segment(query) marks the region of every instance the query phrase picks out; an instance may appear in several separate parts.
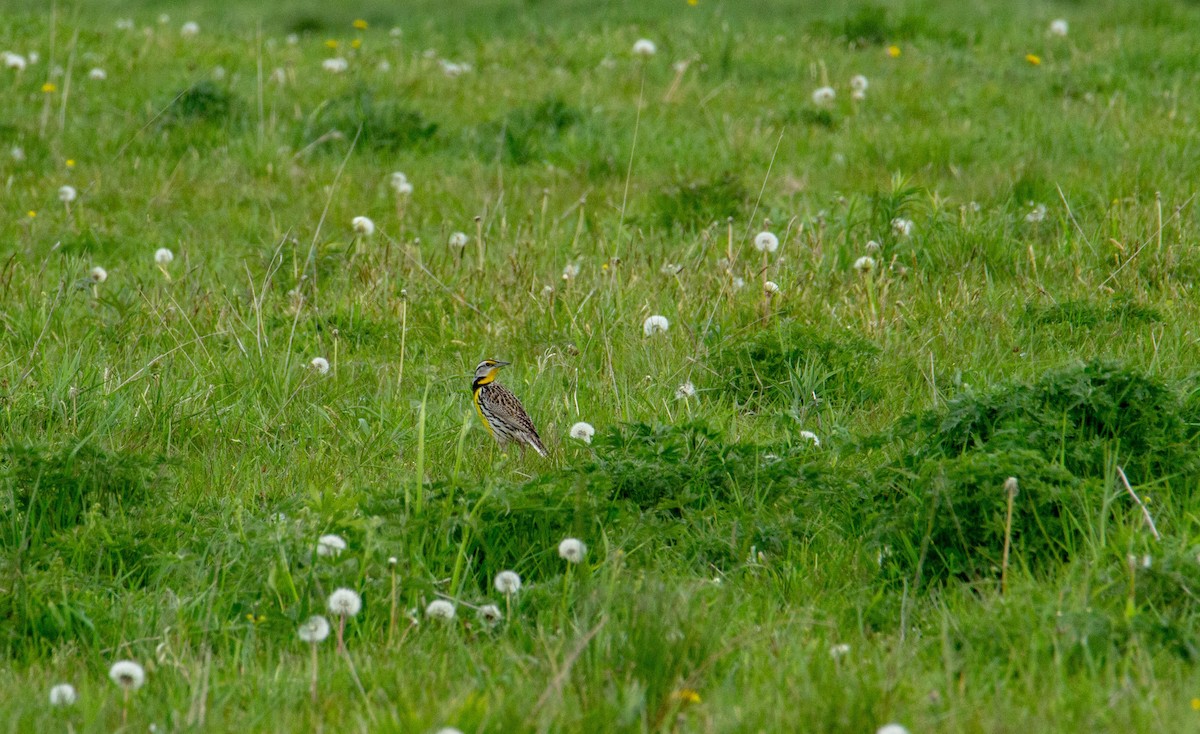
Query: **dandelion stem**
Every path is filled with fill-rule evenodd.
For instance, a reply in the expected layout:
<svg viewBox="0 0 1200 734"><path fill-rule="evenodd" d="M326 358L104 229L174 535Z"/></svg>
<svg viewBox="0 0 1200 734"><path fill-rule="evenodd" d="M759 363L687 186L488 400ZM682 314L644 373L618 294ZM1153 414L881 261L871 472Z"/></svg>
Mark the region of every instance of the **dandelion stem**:
<svg viewBox="0 0 1200 734"><path fill-rule="evenodd" d="M1005 537L1002 557L1001 574L1001 595L1007 594L1007 575L1008 563L1010 555L1012 523L1015 495L1015 491L1006 491L1007 501L1005 532Z"/></svg>
<svg viewBox="0 0 1200 734"><path fill-rule="evenodd" d="M1132 488L1122 467L1118 466L1116 468L1119 477L1125 489L1141 510L1146 524L1156 540L1161 541L1161 537L1158 531L1151 515L1143 502Z"/></svg>
<svg viewBox="0 0 1200 734"><path fill-rule="evenodd" d="M319 676L318 671L319 662L317 641L310 642L311 654L311 666L310 693L311 703L315 706L318 700L318 680Z"/></svg>
<svg viewBox="0 0 1200 734"><path fill-rule="evenodd" d="M337 631L337 640L339 653L345 653L344 636L344 630L346 622L346 616L343 614L339 616L339 621Z"/></svg>
<svg viewBox="0 0 1200 734"><path fill-rule="evenodd" d="M390 609L388 633L388 645L390 648L393 642L398 619L397 573L393 564L391 571L390 600Z"/></svg>

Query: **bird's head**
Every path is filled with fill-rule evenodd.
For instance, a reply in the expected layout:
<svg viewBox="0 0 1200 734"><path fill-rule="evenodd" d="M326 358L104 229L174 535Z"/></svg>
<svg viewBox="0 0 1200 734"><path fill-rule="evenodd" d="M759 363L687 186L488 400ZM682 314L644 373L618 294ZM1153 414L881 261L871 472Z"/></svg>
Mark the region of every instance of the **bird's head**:
<svg viewBox="0 0 1200 734"><path fill-rule="evenodd" d="M474 381L475 386L485 385L494 381L500 369L511 363L492 359L484 359L477 367L475 372Z"/></svg>

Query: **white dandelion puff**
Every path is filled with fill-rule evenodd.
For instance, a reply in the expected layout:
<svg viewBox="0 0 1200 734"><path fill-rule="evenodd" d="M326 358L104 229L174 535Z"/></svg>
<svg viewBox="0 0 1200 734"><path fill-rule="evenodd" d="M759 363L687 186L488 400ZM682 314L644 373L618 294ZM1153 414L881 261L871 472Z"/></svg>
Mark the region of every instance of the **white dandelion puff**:
<svg viewBox="0 0 1200 734"><path fill-rule="evenodd" d="M338 74L342 73L348 70L349 64L346 58L338 57L326 59L322 62L322 68L328 72Z"/></svg>
<svg viewBox="0 0 1200 734"><path fill-rule="evenodd" d="M802 430L798 433L800 437L809 441L815 446L819 447L821 444L818 436L814 432L807 430Z"/></svg>
<svg viewBox="0 0 1200 734"><path fill-rule="evenodd" d="M856 271L861 275L866 275L871 273L876 267L876 262L874 258L868 255L869 256L862 256L856 259L853 266Z"/></svg>
<svg viewBox="0 0 1200 734"><path fill-rule="evenodd" d="M768 280L763 283L764 293L769 296L773 296L779 294L781 288L773 281Z"/></svg>
<svg viewBox="0 0 1200 734"><path fill-rule="evenodd" d="M26 159L26 155L22 147L18 146L13 146L10 150L10 155L14 161L21 162Z"/></svg>
<svg viewBox="0 0 1200 734"><path fill-rule="evenodd" d="M892 233L899 237L907 237L911 235L914 225L911 220L900 217L896 217L891 222Z"/></svg>
<svg viewBox="0 0 1200 734"><path fill-rule="evenodd" d="M375 232L375 225L372 220L364 216L357 216L352 219L351 225L354 231L357 235L368 237L372 236Z"/></svg>
<svg viewBox="0 0 1200 734"><path fill-rule="evenodd" d="M581 540L574 538L566 538L558 545L558 553L560 557L572 564L577 564L582 561L586 553L586 546Z"/></svg>
<svg viewBox="0 0 1200 734"><path fill-rule="evenodd" d="M862 101L866 99L866 94L865 90L855 89L851 89L851 99L854 101ZM844 156L842 161L844 163Z"/></svg>
<svg viewBox="0 0 1200 734"><path fill-rule="evenodd" d="M405 196L413 194L413 187L404 173L398 171L392 173L390 179L390 185L397 194Z"/></svg>
<svg viewBox="0 0 1200 734"><path fill-rule="evenodd" d="M113 664L109 671L109 677L115 684L128 691L134 691L140 688L145 682L145 670L140 664L129 660L122 660Z"/></svg>
<svg viewBox="0 0 1200 734"><path fill-rule="evenodd" d="M1050 23L1049 30L1051 34L1060 37L1067 37L1069 30L1069 25L1066 19L1059 18L1054 20Z"/></svg>
<svg viewBox="0 0 1200 734"><path fill-rule="evenodd" d="M437 731L436 734L463 734L462 731L454 727L443 727Z"/></svg>
<svg viewBox="0 0 1200 734"><path fill-rule="evenodd" d="M843 657L849 653L851 649L850 645L846 643L839 643L831 646L829 651L832 658L837 659Z"/></svg>
<svg viewBox="0 0 1200 734"><path fill-rule="evenodd" d="M77 191L73 186L67 185L63 185L58 190L58 199L64 203L72 203L77 197Z"/></svg>
<svg viewBox="0 0 1200 734"><path fill-rule="evenodd" d="M320 615L313 615L300 624L297 630L298 637L304 642L312 644L316 644L325 640L328 636L331 630L330 624L324 616Z"/></svg>
<svg viewBox="0 0 1200 734"><path fill-rule="evenodd" d="M102 266L94 266L90 271L90 278L96 283L104 283L108 277L107 271Z"/></svg>
<svg viewBox="0 0 1200 734"><path fill-rule="evenodd" d="M909 730L905 727L897 723L890 723L880 727L875 734L909 734Z"/></svg>
<svg viewBox="0 0 1200 734"><path fill-rule="evenodd" d="M1003 487L1007 496L1016 497L1019 492L1019 483L1016 477L1009 476L1005 481Z"/></svg>
<svg viewBox="0 0 1200 734"><path fill-rule="evenodd" d="M398 26L393 26L389 31L389 36L393 38L400 38L403 34L402 28Z"/></svg>
<svg viewBox="0 0 1200 734"><path fill-rule="evenodd" d="M768 231L764 231L757 234L754 240L754 246L757 251L767 253L774 253L778 249L779 243L778 237L775 234Z"/></svg>
<svg viewBox="0 0 1200 734"><path fill-rule="evenodd" d="M356 592L348 588L337 588L327 599L327 607L330 613L339 617L354 617L361 611L362 603L361 596Z"/></svg>
<svg viewBox="0 0 1200 734"><path fill-rule="evenodd" d="M1038 203L1025 215L1025 221L1029 223L1039 223L1045 219L1047 212L1047 208L1044 204Z"/></svg>
<svg viewBox="0 0 1200 734"><path fill-rule="evenodd" d="M678 386L675 392L675 399L680 400L685 400L694 397L696 394L696 389L692 382L686 381Z"/></svg>
<svg viewBox="0 0 1200 734"><path fill-rule="evenodd" d="M665 333L669 328L669 322L667 318L661 315L652 315L645 319L643 325L643 334L648 337L660 333Z"/></svg>
<svg viewBox="0 0 1200 734"><path fill-rule="evenodd" d="M732 286L734 290L741 290L745 285L745 279L739 276L735 276L732 281Z"/></svg>
<svg viewBox="0 0 1200 734"><path fill-rule="evenodd" d="M454 604L447 600L441 599L437 599L430 602L426 607L425 614L429 618L446 620L447 621L454 619L456 615L456 609Z"/></svg>
<svg viewBox="0 0 1200 734"><path fill-rule="evenodd" d="M181 26L180 33L183 38L194 38L199 34L200 30L199 24L193 21L188 21Z"/></svg>
<svg viewBox="0 0 1200 734"><path fill-rule="evenodd" d="M169 265L174 260L174 254L170 249L163 247L156 250L154 254L154 259L157 264L161 266Z"/></svg>
<svg viewBox="0 0 1200 734"><path fill-rule="evenodd" d="M449 244L451 248L461 249L465 247L469 240L468 236L462 232L453 232L449 238Z"/></svg>
<svg viewBox="0 0 1200 734"><path fill-rule="evenodd" d="M49 703L53 706L69 706L74 704L77 699L77 692L71 684L63 683L52 686L49 692Z"/></svg>
<svg viewBox="0 0 1200 734"><path fill-rule="evenodd" d="M635 55L647 58L656 54L657 50L657 46L652 40L642 38L636 41L632 48Z"/></svg>
<svg viewBox="0 0 1200 734"><path fill-rule="evenodd" d="M831 86L823 86L814 90L811 96L814 105L823 106L831 104L836 99L836 91Z"/></svg>
<svg viewBox="0 0 1200 734"><path fill-rule="evenodd" d="M21 72L25 70L27 66L27 61L25 57L18 54L7 51L3 53L3 63L6 68Z"/></svg>
<svg viewBox="0 0 1200 734"><path fill-rule="evenodd" d="M107 74L104 69L97 67L91 69L88 73L88 78L94 81L103 81L107 79Z"/></svg>
<svg viewBox="0 0 1200 734"><path fill-rule="evenodd" d="M849 83L852 90L864 92L868 89L869 85L868 79L863 75L860 74L852 76Z"/></svg>
<svg viewBox="0 0 1200 734"><path fill-rule="evenodd" d="M874 256L880 254L882 248L879 242L871 240L866 243L865 249L868 255Z"/></svg>
<svg viewBox="0 0 1200 734"><path fill-rule="evenodd" d="M317 543L317 555L324 557L331 557L335 558L341 554L347 547L346 541L341 537L335 534L327 534L319 537Z"/></svg>
<svg viewBox="0 0 1200 734"><path fill-rule="evenodd" d="M496 625L503 619L503 615L499 607L493 604L481 606L478 610L478 616L481 622L488 627L492 627Z"/></svg>
<svg viewBox="0 0 1200 734"><path fill-rule="evenodd" d="M319 374L323 375L329 373L330 367L328 360L322 357L314 357L310 362L310 367L316 371Z"/></svg>
<svg viewBox="0 0 1200 734"><path fill-rule="evenodd" d="M587 444L590 444L595 433L594 427L589 423L580 421L576 423L570 428L569 437L582 441Z"/></svg>
<svg viewBox="0 0 1200 734"><path fill-rule="evenodd" d="M569 263L563 268L562 277L563 281L568 281L578 276L580 271L580 266L575 263Z"/></svg>
<svg viewBox="0 0 1200 734"><path fill-rule="evenodd" d="M133 20L129 18L123 18L115 21L114 25L117 30L130 30L134 29L135 25Z"/></svg>
<svg viewBox="0 0 1200 734"><path fill-rule="evenodd" d="M505 570L498 573L494 580L494 586L497 591L502 594L509 595L516 593L521 589L522 583L520 576L515 571Z"/></svg>
<svg viewBox="0 0 1200 734"><path fill-rule="evenodd" d="M281 67L277 67L270 73L269 79L272 83L281 85L285 83L287 79L286 71Z"/></svg>

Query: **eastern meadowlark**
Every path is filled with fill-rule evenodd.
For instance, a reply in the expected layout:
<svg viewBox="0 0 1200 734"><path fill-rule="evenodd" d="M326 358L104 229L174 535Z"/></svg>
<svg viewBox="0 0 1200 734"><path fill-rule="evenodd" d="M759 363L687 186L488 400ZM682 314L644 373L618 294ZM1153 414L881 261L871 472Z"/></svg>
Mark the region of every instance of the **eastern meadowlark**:
<svg viewBox="0 0 1200 734"><path fill-rule="evenodd" d="M541 456L548 456L534 425L519 400L510 390L495 382L499 370L510 363L486 358L477 367L472 385L473 400L482 421L502 449L510 441L522 446L529 445Z"/></svg>

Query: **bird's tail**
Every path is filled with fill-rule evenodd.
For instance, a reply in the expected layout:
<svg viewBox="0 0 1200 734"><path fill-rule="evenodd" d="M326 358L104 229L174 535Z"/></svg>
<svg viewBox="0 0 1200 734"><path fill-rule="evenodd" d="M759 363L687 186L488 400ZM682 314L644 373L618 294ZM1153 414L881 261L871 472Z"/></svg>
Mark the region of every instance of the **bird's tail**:
<svg viewBox="0 0 1200 734"><path fill-rule="evenodd" d="M548 452L542 443L540 438L536 433L528 437L528 443L540 456L544 458L548 456Z"/></svg>

